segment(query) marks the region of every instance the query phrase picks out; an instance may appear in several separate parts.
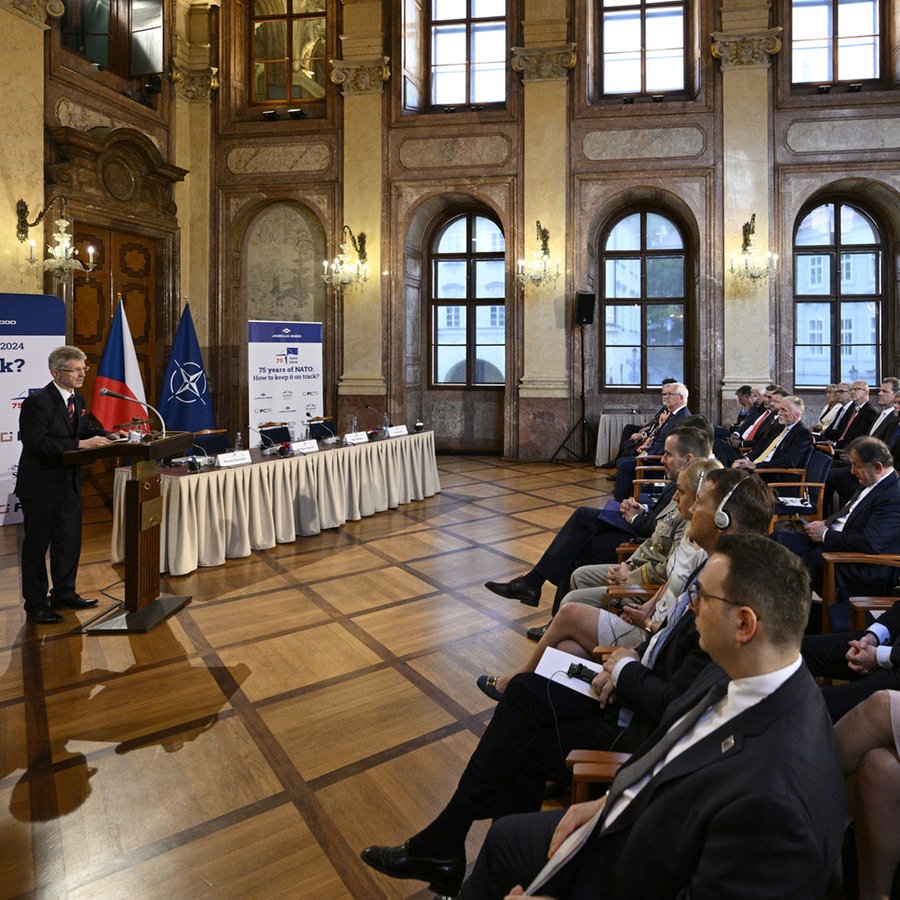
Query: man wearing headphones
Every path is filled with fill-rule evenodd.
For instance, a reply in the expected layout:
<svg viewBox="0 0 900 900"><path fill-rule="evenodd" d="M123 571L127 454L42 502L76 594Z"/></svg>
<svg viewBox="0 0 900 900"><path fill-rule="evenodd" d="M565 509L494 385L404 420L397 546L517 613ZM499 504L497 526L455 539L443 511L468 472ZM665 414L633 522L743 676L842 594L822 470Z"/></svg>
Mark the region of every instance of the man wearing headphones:
<svg viewBox="0 0 900 900"><path fill-rule="evenodd" d="M369 846L360 855L367 864L391 877L426 880L436 893L456 895L465 872L465 840L473 821L540 809L547 780L563 781L569 778L564 756L574 748L633 750L652 732L673 700L684 693L710 660L700 649L687 589L679 599L663 628L637 650L617 649L595 680L596 699L566 688L559 680L549 680L530 672L512 677L447 806L429 826L399 846ZM769 490L759 477L728 468L709 472L693 506L693 539L710 552L719 536L725 533L767 534L774 504ZM699 569L687 583L695 582Z"/></svg>

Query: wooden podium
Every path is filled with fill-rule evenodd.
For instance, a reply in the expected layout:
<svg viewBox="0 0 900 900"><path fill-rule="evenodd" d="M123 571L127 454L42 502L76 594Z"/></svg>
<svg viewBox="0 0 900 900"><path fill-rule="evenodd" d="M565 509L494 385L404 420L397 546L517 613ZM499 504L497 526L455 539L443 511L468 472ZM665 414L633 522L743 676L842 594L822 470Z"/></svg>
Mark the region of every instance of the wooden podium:
<svg viewBox="0 0 900 900"><path fill-rule="evenodd" d="M125 521L125 594L124 611L118 609L83 629L88 633L144 633L188 603L191 596L160 596L159 591L160 535L163 508L160 477L156 469L156 459L176 455L178 451L191 446L194 440L191 432L173 432L158 440L136 443L118 441L101 448L69 451L63 454L63 463L71 465L81 465L112 457L131 457L131 476L126 484L124 517Z"/></svg>

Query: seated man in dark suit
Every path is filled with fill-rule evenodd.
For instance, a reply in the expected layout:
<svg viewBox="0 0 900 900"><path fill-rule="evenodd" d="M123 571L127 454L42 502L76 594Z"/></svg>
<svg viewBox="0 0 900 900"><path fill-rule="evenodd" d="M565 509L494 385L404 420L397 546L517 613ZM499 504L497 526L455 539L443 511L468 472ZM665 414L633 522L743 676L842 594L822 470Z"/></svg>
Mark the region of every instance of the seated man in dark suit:
<svg viewBox="0 0 900 900"><path fill-rule="evenodd" d="M670 481L652 504L644 507L631 497L620 505L621 514L633 530L629 532L608 523L601 515L601 510L581 506L568 519L534 567L527 573L508 582L486 582L484 586L498 595L519 601L530 606L538 606L544 581L548 581L558 586L553 606L554 613L570 588L571 575L579 566L615 562L618 544L633 537L648 538L654 533L658 519L663 518L674 509L675 480L679 472L695 458L709 456L710 444L707 434L696 428L676 428L666 440L663 462ZM539 626L540 634L529 629L528 636L539 640L545 629Z"/></svg>
<svg viewBox="0 0 900 900"><path fill-rule="evenodd" d="M740 429L735 430L728 439L733 448L745 448L752 446L754 440L763 436L766 430L774 425L779 403L788 393L786 389L774 383L770 383L763 388L758 389L759 395L755 410L747 419Z"/></svg>
<svg viewBox="0 0 900 900"><path fill-rule="evenodd" d="M878 438L886 443L893 437L896 430L897 420L894 408L894 401L900 388L900 382L897 378L889 377L882 380L878 393L878 414L867 432L870 436ZM830 471L826 483L826 503L835 491L838 496L840 505L845 503L856 488L858 483L844 454L840 455L841 464L834 465ZM889 444L889 449L894 449Z"/></svg>
<svg viewBox="0 0 900 900"><path fill-rule="evenodd" d="M695 613L701 643L718 665L705 671L689 694L673 705L658 728L619 772L606 797L562 811L509 816L493 824L468 882L463 887L460 900L495 900L520 895L527 884L530 896L545 895L560 900L646 898L822 897L838 862L845 822L843 783L833 732L816 683L802 664L799 648L810 605L809 583L801 566L780 548L774 554L763 537L728 535L721 538L701 577ZM565 838L581 827L582 841L560 855L538 884L532 883Z"/></svg>
<svg viewBox="0 0 900 900"><path fill-rule="evenodd" d="M833 720L837 721L851 709L874 693L883 689L900 690L900 646L894 646L900 638L900 600L864 631L819 635L809 635L804 638L802 652L808 668L817 677L837 679L847 682L824 690L823 695Z"/></svg>
<svg viewBox="0 0 900 900"><path fill-rule="evenodd" d="M751 471L767 468L794 468L801 467L812 445L812 437L809 431L801 421L804 409L803 400L796 396L785 396L774 410L777 414L778 429L766 430L766 438L756 440L749 454L734 461L732 465L736 468L744 468Z"/></svg>
<svg viewBox="0 0 900 900"><path fill-rule="evenodd" d="M878 416L878 412L869 402L869 385L863 381L856 381L849 386L851 403L823 434L820 443L833 446L837 458L841 458L836 451L843 450L857 437L866 435Z"/></svg>
<svg viewBox="0 0 900 900"><path fill-rule="evenodd" d="M539 809L547 779L566 780L565 753L576 748L634 750L657 725L669 704L688 689L709 660L699 647L690 605L692 593L686 591L679 599L663 628L636 650L618 648L594 681L598 701L531 672L512 677L447 806L429 826L397 847L374 846L362 851L363 860L391 877L425 879L439 893L455 894L465 870L465 839L474 820ZM773 508L771 493L758 477L720 468L708 474L693 506L692 536L699 545L711 549L723 533L766 533Z"/></svg>
<svg viewBox="0 0 900 900"><path fill-rule="evenodd" d="M624 500L631 495L637 461L640 457L661 455L664 449L665 439L672 429L681 423L682 419L690 414L687 404L688 400L688 388L684 385L676 382L664 386L662 390L662 400L667 412L665 420L652 438L639 447L636 456L627 456L618 460L616 464L617 469L614 496L617 500Z"/></svg>
<svg viewBox="0 0 900 900"><path fill-rule="evenodd" d="M894 469L891 453L882 441L871 437L859 437L847 448L852 468L860 486L849 502L836 513L822 521L811 521L804 526L804 532L776 531L772 537L799 555L811 571L814 589L821 590L823 562L822 553L844 551L875 554L895 553L900 545L900 478ZM839 575L853 586L857 594L878 594L885 588L884 577L891 578L894 570L875 566L856 567L840 566Z"/></svg>

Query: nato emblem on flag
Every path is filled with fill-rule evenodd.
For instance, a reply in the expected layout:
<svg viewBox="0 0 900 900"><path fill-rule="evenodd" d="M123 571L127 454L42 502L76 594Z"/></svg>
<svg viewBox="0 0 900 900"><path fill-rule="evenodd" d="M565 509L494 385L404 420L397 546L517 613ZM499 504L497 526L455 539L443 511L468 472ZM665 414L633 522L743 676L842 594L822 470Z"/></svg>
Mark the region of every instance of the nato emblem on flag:
<svg viewBox="0 0 900 900"><path fill-rule="evenodd" d="M159 401L159 408L168 427L173 430L195 432L215 427L209 388L201 353L189 307L186 303L180 320L172 350L162 382Z"/></svg>

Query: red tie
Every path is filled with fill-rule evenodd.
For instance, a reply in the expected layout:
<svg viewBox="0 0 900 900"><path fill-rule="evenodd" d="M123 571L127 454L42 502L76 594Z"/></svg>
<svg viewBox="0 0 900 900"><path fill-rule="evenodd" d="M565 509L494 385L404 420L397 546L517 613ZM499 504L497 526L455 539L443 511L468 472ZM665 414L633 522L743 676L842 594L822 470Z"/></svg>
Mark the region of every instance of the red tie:
<svg viewBox="0 0 900 900"><path fill-rule="evenodd" d="M67 405L67 411L70 425L74 427L75 423L75 413L74 394L70 394L68 398Z"/></svg>
<svg viewBox="0 0 900 900"><path fill-rule="evenodd" d="M742 439L745 442L752 441L762 424L769 416L771 412L767 410L760 416L758 418L744 435Z"/></svg>
<svg viewBox="0 0 900 900"><path fill-rule="evenodd" d="M838 441L843 441L849 429L858 413L858 409L855 407L846 425L838 439Z"/></svg>

